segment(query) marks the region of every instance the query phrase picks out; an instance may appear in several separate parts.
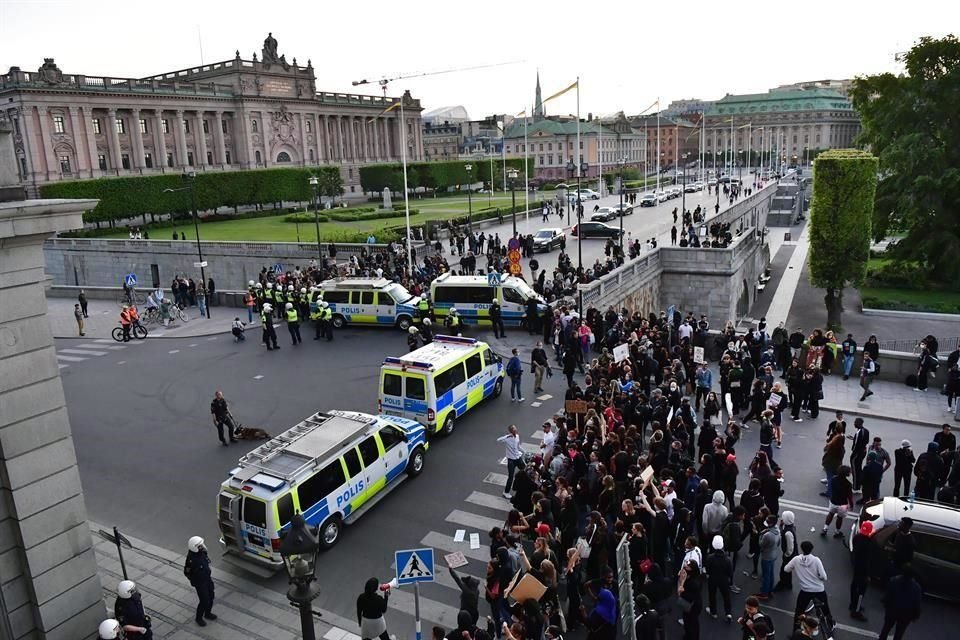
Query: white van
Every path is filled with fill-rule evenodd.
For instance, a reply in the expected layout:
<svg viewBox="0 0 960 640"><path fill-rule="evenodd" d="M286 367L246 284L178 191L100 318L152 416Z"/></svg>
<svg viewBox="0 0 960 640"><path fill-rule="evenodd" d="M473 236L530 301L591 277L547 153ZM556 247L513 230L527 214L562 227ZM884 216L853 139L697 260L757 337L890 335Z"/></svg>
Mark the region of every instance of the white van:
<svg viewBox="0 0 960 640"><path fill-rule="evenodd" d="M319 542L324 549L338 542L343 524L351 524L405 478L419 475L423 468L425 453L429 446L424 427L413 420L391 416L379 416L347 411L328 411L315 414L243 456L220 487L217 506L221 542L228 555L274 569L282 568L283 562L279 552L280 538L295 513L302 513L308 525L320 528Z"/></svg>
<svg viewBox="0 0 960 640"><path fill-rule="evenodd" d="M417 307L421 298L413 295L397 282L386 278L358 278L331 279L324 281L320 285L322 299L327 302L332 313L332 324L339 329L348 324L364 324L396 327L405 331L412 325L417 315Z"/></svg>
<svg viewBox="0 0 960 640"><path fill-rule="evenodd" d="M430 434L440 431L446 436L453 432L456 420L485 399L498 397L502 391L504 372L503 360L485 343L471 338L437 335L432 342L401 357L387 357L381 367L379 391L379 410L382 415L414 419L426 426Z"/></svg>
<svg viewBox="0 0 960 640"><path fill-rule="evenodd" d="M513 276L503 276L493 273L482 276L455 276L445 272L431 283L431 298L436 319L441 322L448 314L450 308L456 308L461 319L466 324L482 326L490 326L489 309L495 297L501 305L501 316L505 326L520 327L527 311L527 304L530 299L535 299L538 304L538 316L542 314L546 306L544 299L523 280Z"/></svg>

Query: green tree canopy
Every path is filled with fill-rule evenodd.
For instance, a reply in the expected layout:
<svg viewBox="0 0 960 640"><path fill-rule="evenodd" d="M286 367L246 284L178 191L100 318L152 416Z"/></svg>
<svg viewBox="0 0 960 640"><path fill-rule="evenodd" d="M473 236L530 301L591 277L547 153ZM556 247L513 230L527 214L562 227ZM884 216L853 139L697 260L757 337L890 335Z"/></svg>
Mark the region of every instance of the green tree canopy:
<svg viewBox="0 0 960 640"><path fill-rule="evenodd" d="M869 253L876 186L878 161L871 153L855 150L831 150L820 154L815 162L813 190L810 219L810 246L809 263L811 284L826 289L827 324L830 329L840 329L843 289L849 285L860 286L865 276Z"/></svg>
<svg viewBox="0 0 960 640"><path fill-rule="evenodd" d="M906 72L900 75L886 74L856 78L850 95L864 125L860 138L879 158L881 179L878 183L874 219L874 235L877 239L900 232L906 237L890 247L890 256L901 261L919 261L927 266L933 278L941 282L957 282L960 277L960 170L960 39L950 34L942 39L922 38L902 58Z"/></svg>

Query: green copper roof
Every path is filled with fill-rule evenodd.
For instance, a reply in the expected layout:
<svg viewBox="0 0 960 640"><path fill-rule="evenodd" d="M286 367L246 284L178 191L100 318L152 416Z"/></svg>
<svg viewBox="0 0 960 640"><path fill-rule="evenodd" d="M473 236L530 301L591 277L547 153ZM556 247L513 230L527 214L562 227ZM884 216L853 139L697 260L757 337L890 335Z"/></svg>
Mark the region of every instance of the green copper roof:
<svg viewBox="0 0 960 640"><path fill-rule="evenodd" d="M531 119L527 124L527 136L531 137L542 131L546 135L577 135L577 124L575 120L565 121L557 121L548 119L535 121ZM524 125L523 118L516 118L504 133L504 138L522 138L524 134ZM599 125L593 122L581 122L579 128L581 136L588 134L597 134L599 130Z"/></svg>
<svg viewBox="0 0 960 640"><path fill-rule="evenodd" d="M838 110L849 111L853 110L851 101L840 93L829 89L775 89L762 94L728 95L714 103L707 112L707 116L735 115L758 113Z"/></svg>

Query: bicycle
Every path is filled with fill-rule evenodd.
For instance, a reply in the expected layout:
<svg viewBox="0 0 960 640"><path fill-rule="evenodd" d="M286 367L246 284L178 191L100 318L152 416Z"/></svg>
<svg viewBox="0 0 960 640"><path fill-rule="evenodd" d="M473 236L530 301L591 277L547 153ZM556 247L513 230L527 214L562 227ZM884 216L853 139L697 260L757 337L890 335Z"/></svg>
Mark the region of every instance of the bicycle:
<svg viewBox="0 0 960 640"><path fill-rule="evenodd" d="M148 335L148 331L145 326L139 322L133 324L130 330L130 336L136 339L141 340L145 339ZM119 342L124 342L123 330L122 325L114 328L110 336L116 341Z"/></svg>
<svg viewBox="0 0 960 640"><path fill-rule="evenodd" d="M129 292L125 291L121 291L118 295L117 302L119 306L126 304L140 307L146 303L146 296L132 288Z"/></svg>
<svg viewBox="0 0 960 640"><path fill-rule="evenodd" d="M824 640L834 640L835 623L828 619L823 609L823 603L819 598L815 597L810 600L803 614L815 617L818 621L821 634Z"/></svg>
<svg viewBox="0 0 960 640"><path fill-rule="evenodd" d="M159 323L161 322L160 311L156 308L147 308L141 317L144 324L148 326L152 324Z"/></svg>
<svg viewBox="0 0 960 640"><path fill-rule="evenodd" d="M189 322L189 318L183 309L175 303L170 306L170 315L172 320L178 319L185 323Z"/></svg>

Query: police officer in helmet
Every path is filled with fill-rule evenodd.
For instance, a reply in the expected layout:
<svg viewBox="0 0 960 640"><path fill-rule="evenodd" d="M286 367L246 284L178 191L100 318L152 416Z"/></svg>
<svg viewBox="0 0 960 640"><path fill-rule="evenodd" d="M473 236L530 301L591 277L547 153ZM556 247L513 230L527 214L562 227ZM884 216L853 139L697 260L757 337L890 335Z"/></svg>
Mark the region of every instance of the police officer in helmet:
<svg viewBox="0 0 960 640"><path fill-rule="evenodd" d="M498 338L505 338L505 333L504 324L502 318L502 310L497 298L493 298L489 313L495 337Z"/></svg>
<svg viewBox="0 0 960 640"><path fill-rule="evenodd" d="M117 596L114 606L115 619L119 622L127 640L153 640L150 617L145 612L140 594L134 582L129 580L122 580L117 587Z"/></svg>
<svg viewBox="0 0 960 640"><path fill-rule="evenodd" d="M114 619L107 619L100 623L98 630L98 640L117 640L123 638L123 632L120 623Z"/></svg>
<svg viewBox="0 0 960 640"><path fill-rule="evenodd" d="M214 601L214 585L209 558L202 537L194 536L188 540L188 552L184 568L184 574L196 590L198 597L198 603L195 620L199 626L206 626L206 620L216 620L217 616L211 612Z"/></svg>

